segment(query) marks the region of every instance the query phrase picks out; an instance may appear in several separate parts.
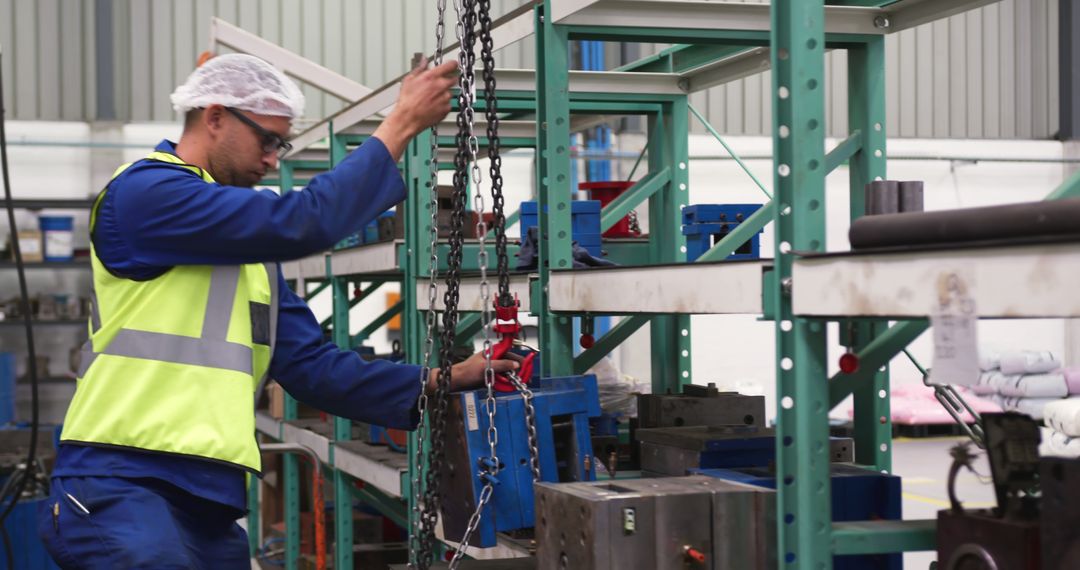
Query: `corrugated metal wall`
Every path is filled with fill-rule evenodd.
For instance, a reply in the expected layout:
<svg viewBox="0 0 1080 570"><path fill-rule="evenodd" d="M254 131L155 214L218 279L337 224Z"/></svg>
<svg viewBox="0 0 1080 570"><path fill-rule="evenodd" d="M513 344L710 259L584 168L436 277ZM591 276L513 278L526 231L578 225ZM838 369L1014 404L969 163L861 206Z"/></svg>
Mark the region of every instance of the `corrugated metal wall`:
<svg viewBox="0 0 1080 570"><path fill-rule="evenodd" d="M196 55L207 47L210 18L215 15L372 87L404 72L411 53L433 49L434 8L428 0L0 0L0 42L5 48L4 93L11 118L80 120L97 118L95 32L104 23L95 21L95 7L110 3L113 57L116 118L129 121L176 120L167 96L192 69ZM1057 0L1006 0L985 8L887 37L888 130L892 136L970 138L1050 138L1056 133L1058 109ZM768 72L694 95L692 100L720 131L730 134L767 134L770 125ZM829 129L835 136L846 132L846 54L834 51L827 56ZM503 51L497 58L501 67L532 67L534 50L531 39ZM317 119L343 106L342 101L307 87L309 118ZM520 4L520 0L493 0L493 10L500 15ZM642 45L642 56L660 50L662 46Z"/></svg>

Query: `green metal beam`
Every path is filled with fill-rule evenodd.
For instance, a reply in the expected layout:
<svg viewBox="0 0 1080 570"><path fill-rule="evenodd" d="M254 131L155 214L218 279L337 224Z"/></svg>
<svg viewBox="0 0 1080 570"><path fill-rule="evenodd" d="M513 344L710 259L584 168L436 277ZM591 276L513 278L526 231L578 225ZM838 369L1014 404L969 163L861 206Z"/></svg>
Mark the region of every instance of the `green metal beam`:
<svg viewBox="0 0 1080 570"><path fill-rule="evenodd" d="M1050 200L1068 198L1080 196L1080 169L1067 179L1044 199Z"/></svg>
<svg viewBox="0 0 1080 570"><path fill-rule="evenodd" d="M859 370L852 374L837 373L829 381L829 409L833 408L845 399L859 384L871 381L871 376L929 328L929 322L925 320L914 320L896 323L877 336L857 353L860 364Z"/></svg>
<svg viewBox="0 0 1080 570"><path fill-rule="evenodd" d="M714 137L723 147L742 169L753 181L766 196L770 199L773 197L761 182L749 169L734 150L729 146L720 134L698 110L692 105L687 105L690 111Z"/></svg>
<svg viewBox="0 0 1080 570"><path fill-rule="evenodd" d="M770 201L745 220L696 260L697 262L718 261L725 259L729 256L754 235L773 221L776 206L774 201Z"/></svg>
<svg viewBox="0 0 1080 570"><path fill-rule="evenodd" d="M641 315L634 315L623 318L592 346L574 358L573 373L577 375L583 374L589 369L600 361L608 354L631 336L644 325L649 322L649 318Z"/></svg>
<svg viewBox="0 0 1080 570"><path fill-rule="evenodd" d="M672 178L671 170L666 167L657 172L650 172L633 186L603 208L601 219L601 232L607 231L621 220L632 210L659 190L669 184Z"/></svg>
<svg viewBox="0 0 1080 570"><path fill-rule="evenodd" d="M832 533L832 553L837 555L878 554L917 551L932 551L937 549L936 532L936 520L911 520L895 521L889 520L842 522L834 523Z"/></svg>
<svg viewBox="0 0 1080 570"><path fill-rule="evenodd" d="M836 147L826 155L825 164L826 172L830 173L850 159L856 153L860 151L862 143L862 136L860 130L854 130L846 139L838 143Z"/></svg>
<svg viewBox="0 0 1080 570"><path fill-rule="evenodd" d="M456 346L471 346L473 339L482 329L482 313L477 312L465 315L461 317L458 323L455 341Z"/></svg>
<svg viewBox="0 0 1080 570"><path fill-rule="evenodd" d="M408 528L408 513L406 504L402 501L388 495L371 485L365 485L361 487L354 486L351 490L353 496L373 508L396 524L404 528Z"/></svg>
<svg viewBox="0 0 1080 570"><path fill-rule="evenodd" d="M309 301L328 287L330 282L328 281L320 281L315 289L305 292L303 296L303 301Z"/></svg>
<svg viewBox="0 0 1080 570"><path fill-rule="evenodd" d="M359 295L356 295L349 299L348 303L348 307L352 309L385 283L385 281L376 281L367 289L361 291ZM332 315L320 321L320 327L326 329L332 320ZM323 285L329 285L330 281L326 281ZM324 287L320 287L321 291Z"/></svg>
<svg viewBox="0 0 1080 570"><path fill-rule="evenodd" d="M390 307L378 317L372 321L357 333L351 337L352 346L357 346L368 338L376 331L402 312L404 307L404 300L400 300Z"/></svg>

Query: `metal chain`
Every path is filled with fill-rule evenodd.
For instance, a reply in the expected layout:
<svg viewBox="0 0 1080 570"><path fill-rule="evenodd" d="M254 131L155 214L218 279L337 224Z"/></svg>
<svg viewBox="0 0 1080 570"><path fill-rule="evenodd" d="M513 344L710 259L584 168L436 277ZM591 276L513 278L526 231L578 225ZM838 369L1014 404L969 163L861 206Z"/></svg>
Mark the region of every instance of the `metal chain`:
<svg viewBox="0 0 1080 570"><path fill-rule="evenodd" d="M422 459L426 457L425 436L431 411L426 393L430 375L430 364L434 348L434 333L437 316L435 309L438 292L438 142L438 124L432 126L429 162L429 203L430 217L429 238L428 309L426 316L426 333L420 378L420 395L417 406L420 420L417 430L415 457L419 463L414 466L411 490L413 497L413 513L409 536L411 568L419 567L426 570L434 559L435 520L425 515L425 511L438 513L428 502L432 498L427 495L422 476ZM446 0L437 0L436 44L432 62L436 67L442 63L445 31L445 21Z"/></svg>
<svg viewBox="0 0 1080 570"><path fill-rule="evenodd" d="M509 272L509 262L507 252L507 239L505 231L504 199L502 193L503 179L501 173L500 139L498 133L500 119L498 113L496 90L495 63L493 55L494 45L491 33L490 0L478 0L479 14L481 53L485 93L485 111L487 123L488 155L490 163L491 190L493 202L493 217L498 275L498 299L500 306L507 307L513 305L514 300L510 293Z"/></svg>
<svg viewBox="0 0 1080 570"><path fill-rule="evenodd" d="M632 209L628 213L628 222L630 231L639 235L641 234L641 229L639 223L638 216L636 210Z"/></svg>
<svg viewBox="0 0 1080 570"><path fill-rule="evenodd" d="M523 381L515 373L511 372L506 374L513 385L522 395L526 418L530 456L531 467L534 482L540 481L541 473L540 474L538 440L536 427L535 410L533 404L533 393Z"/></svg>

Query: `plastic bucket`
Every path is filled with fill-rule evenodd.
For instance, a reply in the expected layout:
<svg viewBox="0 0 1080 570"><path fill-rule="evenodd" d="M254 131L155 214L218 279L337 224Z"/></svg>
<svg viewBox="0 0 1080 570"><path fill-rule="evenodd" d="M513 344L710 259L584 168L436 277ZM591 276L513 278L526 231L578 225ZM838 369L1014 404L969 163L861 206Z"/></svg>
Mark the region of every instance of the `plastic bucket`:
<svg viewBox="0 0 1080 570"><path fill-rule="evenodd" d="M44 261L73 261L73 229L74 221L72 216L39 216L39 225L42 233L44 248Z"/></svg>

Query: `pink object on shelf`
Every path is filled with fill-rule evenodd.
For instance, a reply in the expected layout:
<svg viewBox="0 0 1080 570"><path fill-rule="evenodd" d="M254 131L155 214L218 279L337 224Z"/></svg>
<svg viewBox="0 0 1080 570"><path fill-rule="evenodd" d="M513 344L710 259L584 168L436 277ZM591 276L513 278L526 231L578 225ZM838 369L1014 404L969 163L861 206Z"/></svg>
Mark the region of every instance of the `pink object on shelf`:
<svg viewBox="0 0 1080 570"><path fill-rule="evenodd" d="M1066 367L1068 368L1063 368L1058 371L1064 375L1069 394L1074 394L1072 395L1080 394L1080 368L1074 367Z"/></svg>
<svg viewBox="0 0 1080 570"><path fill-rule="evenodd" d="M954 419L936 398L932 388L921 385L894 387L891 392L891 415L893 424L916 425L954 424ZM983 413L1002 412L1001 407L994 403L978 396L966 389L956 388L964 399L977 413ZM965 422L973 424L974 420L966 411L962 416ZM855 410L851 409L847 411L849 417L853 417Z"/></svg>

